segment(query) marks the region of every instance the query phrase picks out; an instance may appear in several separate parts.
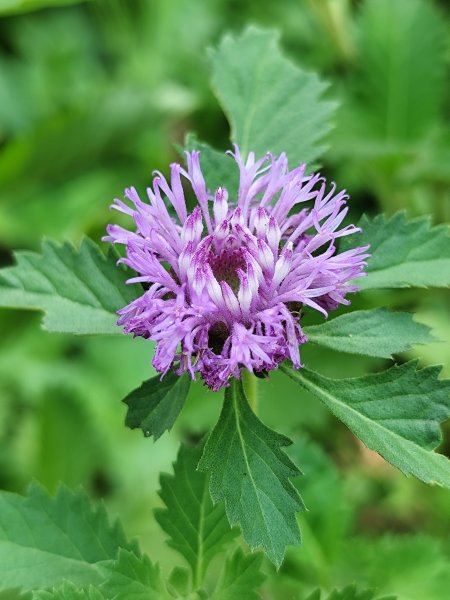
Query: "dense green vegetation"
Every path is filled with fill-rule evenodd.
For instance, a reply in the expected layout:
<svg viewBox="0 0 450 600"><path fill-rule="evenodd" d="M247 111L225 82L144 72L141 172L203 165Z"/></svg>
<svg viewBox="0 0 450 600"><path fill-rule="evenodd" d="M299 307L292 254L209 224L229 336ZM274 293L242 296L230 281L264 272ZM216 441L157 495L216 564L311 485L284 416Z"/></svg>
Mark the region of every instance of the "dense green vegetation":
<svg viewBox="0 0 450 600"><path fill-rule="evenodd" d="M171 494L187 493L182 478L171 479L172 463L194 465L195 451L178 443L200 441L218 420L222 400L199 384L191 387L174 429L164 433L173 421L154 432L146 414L132 414L121 400L153 375L151 345L143 340L114 334L112 312L134 297L130 287L115 297L123 273L112 269L87 241L80 247L90 273L109 276L111 289L98 282L99 306L78 299L83 273L67 274L58 257L70 265L76 252L70 247L44 241L43 258L36 257L43 237L80 246L84 234L99 242L110 219L109 203L131 184L144 191L155 168L166 172L183 147L204 143L222 152L229 147L229 117L233 138L248 149L286 151L293 163L306 159L351 193L350 221L362 221L367 236L385 212L376 262L369 264L371 292L356 296L352 305L362 312L382 305L402 311L380 332L375 312L369 325L360 311L361 331L374 330L370 336L354 340L354 355L334 352L347 332L345 316L326 329L314 330L319 320L307 316L311 343L302 347L302 360L311 371L299 374L307 391L318 375L344 378L341 388L329 390L339 400L349 377L360 377L362 394L372 372L392 367L390 356L414 379L411 359L420 358L419 367L443 364L442 376L450 376L450 295L447 289L450 257L445 223L450 220L450 11L446 0L301 0L242 2L219 0L96 0L83 3L63 0L3 0L0 4L0 266L9 268L18 249L20 272L8 268L0 305L16 309L0 311L0 488L23 494L34 479L54 495L60 481L74 491L81 483L92 501L103 499L110 516L119 515L125 532L105 524L104 513L92 515L88 500L64 489L51 501L35 486L27 494L44 499L36 523L44 528L43 514L81 516L98 529L102 547L79 557L77 585L94 572L100 589L108 577L112 588L79 597L70 585L58 595L38 594L39 599L113 598L120 574L132 569L155 582L147 597L163 598L155 565L133 556L133 538L171 580L175 593L182 594L186 581L177 551L196 574L189 541L187 549L171 530ZM249 587L263 583L261 598L305 600L319 587L325 600L335 587L377 588L375 598L391 594L402 600L446 600L450 587L449 492L406 477L357 440L357 416L347 418L348 429L280 371L259 381L259 415L266 424L294 439L289 454L304 475L293 480L308 510L299 515L303 546L290 548L279 572L265 558L236 551L228 560L212 598L258 598L245 587L233 588L238 573L247 572ZM213 583L218 577L220 561L215 554L235 537L227 530L223 511L202 498L206 473L196 473L192 495L205 501L202 509L216 526L217 547L203 549L202 559ZM264 67L249 92L246 57L225 33L241 33L249 23L278 31L283 54L272 70L270 59L280 51L267 31L251 39ZM57 290L45 299L44 331L39 326L43 315L18 309L36 307L34 269L38 262ZM433 344L427 329L418 325L411 343L397 344L392 331L408 330L412 318L403 313L415 312L414 321L430 326L437 341ZM4 493L0 500L0 513L17 509L27 520L28 501ZM212 187L221 183L222 159L205 147ZM410 243L400 276L396 270L394 233ZM404 439L393 433L390 450L401 469ZM370 600L351 588L329 600ZM271 137L264 127L271 118L287 137ZM45 571L27 571L26 589L32 589ZM17 551L10 560L15 569L27 564L28 556ZM273 90L292 68L292 89ZM450 455L448 423L439 452ZM0 516L0 546L11 536ZM293 63L308 73L298 88ZM268 60L263 56L264 39L274 46ZM227 63L237 65L235 78L227 80ZM5 562L0 580L15 580ZM299 113L310 129L294 126ZM99 336L72 336L92 331L91 319ZM54 553L65 544L55 533ZM252 95L269 98L260 108ZM399 210L418 220L409 224ZM70 568L61 560L61 573Z"/></svg>

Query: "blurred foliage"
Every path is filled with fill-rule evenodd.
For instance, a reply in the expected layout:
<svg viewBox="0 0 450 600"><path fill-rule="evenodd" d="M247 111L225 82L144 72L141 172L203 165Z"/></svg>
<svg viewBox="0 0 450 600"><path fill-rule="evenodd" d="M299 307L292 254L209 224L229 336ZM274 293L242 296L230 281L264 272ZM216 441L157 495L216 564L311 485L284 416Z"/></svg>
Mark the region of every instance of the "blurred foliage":
<svg viewBox="0 0 450 600"><path fill-rule="evenodd" d="M153 168L166 171L189 130L221 151L228 147L227 124L209 87L209 68L205 52L226 30L237 34L248 21L280 30L282 46L294 62L331 83L324 98L339 103L322 170L352 192L351 217L356 221L362 212L407 210L410 216L430 214L435 224L450 220L450 134L449 117L450 10L447 0L296 0L251 2L247 0L95 0L84 3L50 0L0 0L0 264L10 263L12 249L38 249L42 236L79 243L83 233L99 239L109 218L107 206L128 185L146 186ZM38 331L39 315L0 312L0 484L3 489L22 491L33 477L53 491L61 480L72 488L82 482L92 496L104 498L111 513L120 512L128 537L139 535L142 545L169 572L177 559L149 511L162 503L156 494L159 472L169 470L181 438L198 441L218 417L222 400L199 386L192 388L175 429L155 443L123 427L126 409L119 400L154 374L150 365L151 343L118 336L81 339ZM445 492L405 478L364 448L315 401L279 372L259 382L261 415L267 424L294 437L293 455L306 473L296 483L309 511L299 516L305 545L293 550L277 576L268 564L267 598L304 598L318 587L329 591L355 581L360 587L377 587L380 594L396 594L400 600L446 600L450 586L449 505ZM377 304L417 312L417 320L429 325L441 342L421 348L422 364L444 363L444 374L450 375L450 300L448 290L413 290L377 291ZM307 365L321 365L321 373L349 377L369 372L384 364L381 359L341 355L305 344L301 360ZM375 296L362 293L353 302L357 309L373 308ZM401 362L417 355L413 349L396 357ZM448 436L441 450L450 451Z"/></svg>

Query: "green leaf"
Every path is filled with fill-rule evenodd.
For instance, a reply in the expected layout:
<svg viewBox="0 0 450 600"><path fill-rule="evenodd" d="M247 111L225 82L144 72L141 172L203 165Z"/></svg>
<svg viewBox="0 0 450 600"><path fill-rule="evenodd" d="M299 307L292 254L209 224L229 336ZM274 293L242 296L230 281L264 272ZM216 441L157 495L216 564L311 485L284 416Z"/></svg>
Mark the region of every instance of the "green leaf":
<svg viewBox="0 0 450 600"><path fill-rule="evenodd" d="M340 351L377 357L389 358L394 354L410 350L415 344L424 344L436 341L430 333L430 328L413 320L412 315L402 312L392 312L384 308L356 311L338 317L322 324L305 327L304 331L311 342Z"/></svg>
<svg viewBox="0 0 450 600"><path fill-rule="evenodd" d="M227 517L231 525L239 524L245 540L252 549L261 547L274 564L281 565L287 544L300 544L300 536L295 513L304 508L300 497L288 478L299 475L299 471L282 449L292 443L288 438L269 429L259 421L250 408L240 381L232 379L225 393L224 405L219 420L207 442L198 469L210 472L210 492L214 503L224 499Z"/></svg>
<svg viewBox="0 0 450 600"><path fill-rule="evenodd" d="M375 591L370 589L366 590L358 590L357 586L353 584L339 590L334 590L331 594L327 596L327 600L396 600L397 596L383 596L382 598L378 596L375 599ZM315 590L306 600L321 600L322 596L320 590Z"/></svg>
<svg viewBox="0 0 450 600"><path fill-rule="evenodd" d="M315 395L369 448L375 451L406 475L413 475L425 482L450 487L450 461L444 456L431 451L441 442L442 436L439 424L450 415L450 380L438 381L440 367L432 367L416 370L417 362L411 361L400 366L395 366L382 373L347 379L331 379L305 369L295 370L284 363L280 368L308 391Z"/></svg>
<svg viewBox="0 0 450 600"><path fill-rule="evenodd" d="M231 530L226 518L223 505L213 505L209 496L208 485L208 477L203 473L196 470L198 464L202 454L203 447L193 448L181 445L174 467L174 475L162 474L160 478L161 489L159 494L167 508L155 510L155 517L162 528L170 537L167 544L176 550L186 559L192 570L194 590L201 588L206 571L212 558L223 550L224 546L236 536L237 531Z"/></svg>
<svg viewBox="0 0 450 600"><path fill-rule="evenodd" d="M126 396L123 402L129 406L125 423L130 428L141 428L147 438L153 435L155 442L167 430L171 429L177 418L183 406L189 391L191 379L187 373L180 376L170 371L163 379L158 375L146 381L139 387Z"/></svg>
<svg viewBox="0 0 450 600"><path fill-rule="evenodd" d="M352 236L353 240L344 240L342 246L343 250L356 246L370 244L371 257L368 261L367 277L357 279L357 285L363 289L415 287L446 287L450 285L450 239L448 226L442 225L430 227L430 218L419 218L407 222L405 213L401 212L388 219L381 214L372 220L364 215L359 223L363 233Z"/></svg>
<svg viewBox="0 0 450 600"><path fill-rule="evenodd" d="M121 528L118 523L110 524L104 507L93 510L85 494L80 492L75 494L64 488L60 489L55 497L51 499L39 486L31 486L26 497L6 492L0 492L0 590L20 586L24 590L54 586L67 579L79 587L101 581L95 563L109 559L116 558L119 547L134 549L134 545L128 543Z"/></svg>
<svg viewBox="0 0 450 600"><path fill-rule="evenodd" d="M164 600L170 598L163 584L158 566L153 565L147 556L137 556L132 552L120 549L117 560L100 563L97 567L100 579L95 589L91 587L81 589L70 583L65 583L51 592L42 591L35 595L36 600L151 600Z"/></svg>
<svg viewBox="0 0 450 600"><path fill-rule="evenodd" d="M213 599L219 600L258 600L260 597L257 590L265 580L265 576L260 571L263 555L260 553L245 555L239 547L231 557L227 558L219 581L217 587L214 592Z"/></svg>
<svg viewBox="0 0 450 600"><path fill-rule="evenodd" d="M117 258L111 251L107 258L92 241L84 239L79 250L68 244L60 245L51 241L44 241L41 254L25 251L15 253L17 265L0 270L0 307L42 310L45 314L42 328L54 332L81 334L118 334L120 330L116 324L117 318L116 311L136 298L135 293L131 287L125 285L126 271L115 264Z"/></svg>
<svg viewBox="0 0 450 600"><path fill-rule="evenodd" d="M121 549L117 560L108 562L103 564L100 569L103 575L104 580L100 587L106 598L112 598L115 600L163 600L171 598L162 582L160 571L158 566L153 564L146 555L137 557L135 553Z"/></svg>
<svg viewBox="0 0 450 600"><path fill-rule="evenodd" d="M374 134L387 140L400 141L414 139L429 132L435 121L443 101L443 87L445 75L445 63L444 48L446 28L443 17L431 2L420 0L366 0L363 4L358 26L360 65L358 84L360 92L359 104L363 107L364 117Z"/></svg>
<svg viewBox="0 0 450 600"><path fill-rule="evenodd" d="M330 129L335 104L321 99L326 86L314 73L306 73L290 62L280 51L277 33L249 27L239 37L225 36L217 49L211 52L212 84L231 125L231 139L238 144L244 157L252 150L260 157L269 151L276 154L285 152L293 163L311 162L318 158L324 150L323 139Z"/></svg>
<svg viewBox="0 0 450 600"><path fill-rule="evenodd" d="M50 591L41 590L33 593L33 600L106 600L106 598L98 588L94 588L91 586L87 589L81 589L69 582L65 582L60 586Z"/></svg>

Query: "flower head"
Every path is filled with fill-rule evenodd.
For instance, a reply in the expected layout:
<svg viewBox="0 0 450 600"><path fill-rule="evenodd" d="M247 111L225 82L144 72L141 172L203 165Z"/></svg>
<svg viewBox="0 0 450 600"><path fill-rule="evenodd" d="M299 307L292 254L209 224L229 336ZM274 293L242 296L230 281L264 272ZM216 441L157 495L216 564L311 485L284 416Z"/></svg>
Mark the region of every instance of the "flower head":
<svg viewBox="0 0 450 600"><path fill-rule="evenodd" d="M134 220L136 231L128 231L116 225L109 225L104 240L126 245L126 258L119 259L139 274L128 282L143 282L147 288L139 298L119 311L119 323L126 332L156 341L156 350L152 365L162 374L174 367L179 374L187 370L193 378L197 372L211 389L216 390L228 385L230 377L239 378L243 367L252 372L268 372L288 357L296 368L301 367L299 346L308 340L301 329L301 310L306 306L325 314L343 304L350 304L345 295L358 289L349 281L363 275L367 246L338 253L336 243L339 238L360 231L353 225L341 226L347 212L345 191L336 192L335 183L330 190L321 174L306 175L304 164L290 171L285 153L276 158L269 154L258 160L251 151L245 163L236 145L235 151L230 153L236 162L240 175L237 198L230 198L226 188L218 188L213 195L208 190L199 164L199 151L187 152L187 171L177 164L172 164L170 183L157 171L147 194L149 202L142 201L134 188L127 189L125 195L131 205L116 198L113 208L129 215ZM188 215L182 180L194 191L198 204Z"/></svg>

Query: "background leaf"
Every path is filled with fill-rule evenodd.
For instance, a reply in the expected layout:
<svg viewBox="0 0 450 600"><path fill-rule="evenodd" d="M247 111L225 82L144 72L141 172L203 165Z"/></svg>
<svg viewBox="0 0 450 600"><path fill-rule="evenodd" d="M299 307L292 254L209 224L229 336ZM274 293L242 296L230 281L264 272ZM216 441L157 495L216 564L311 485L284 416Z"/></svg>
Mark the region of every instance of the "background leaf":
<svg viewBox="0 0 450 600"><path fill-rule="evenodd" d="M352 584L340 590L335 590L327 596L327 600L396 600L397 596L383 596L383 599L377 595L374 590L363 590L359 589L353 584ZM307 600L325 600L325 595L323 598L320 590L316 590L312 595L307 598Z"/></svg>
<svg viewBox="0 0 450 600"><path fill-rule="evenodd" d="M432 367L416 370L416 362L412 361L400 366L395 366L385 372L351 379L330 379L306 369L296 370L286 365L281 366L282 370L307 390L322 400L331 411L355 433L367 447L377 452L406 475L412 474L426 483L435 483L450 488L450 461L444 456L430 451L440 443L442 436L439 425L450 415L450 380L438 381L440 367Z"/></svg>
<svg viewBox="0 0 450 600"><path fill-rule="evenodd" d="M126 425L131 428L140 427L146 437L153 436L155 441L167 430L171 429L177 418L183 406L189 392L191 377L186 373L180 376L169 370L162 380L160 374L145 382L139 387L126 396L123 402L128 405L128 411L126 417Z"/></svg>
<svg viewBox="0 0 450 600"><path fill-rule="evenodd" d="M334 30L338 30L351 47L345 70L337 77L340 103L336 118L336 127L330 136L331 148L326 159L339 166L336 180L344 180L353 197L365 205L367 191L374 196L379 207L388 215L405 208L415 215L434 213L437 220L446 221L450 218L448 196L448 159L445 140L448 136L447 117L444 111L448 94L446 83L447 55L448 2L436 0L364 0L355 7L354 14L339 23L339 18L326 20ZM322 11L336 14L340 9L323 2ZM341 13L350 5L343 1Z"/></svg>
<svg viewBox="0 0 450 600"><path fill-rule="evenodd" d="M260 570L262 562L263 555L259 553L255 554L245 555L239 547L225 562L222 574L217 586L212 597L218 600L234 600L238 598L244 600L258 600L260 597L258 590L265 578Z"/></svg>
<svg viewBox="0 0 450 600"><path fill-rule="evenodd" d="M132 552L120 548L117 560L113 561L109 561L100 566L104 580L100 587L106 598L137 600L169 600L171 597L167 592L161 578L160 574L159 567L151 562L147 556L138 556Z"/></svg>
<svg viewBox="0 0 450 600"><path fill-rule="evenodd" d="M341 247L346 250L350 245L354 246L370 244L370 252L372 256L368 259L367 277L358 279L358 285L363 289L414 287L446 287L450 285L450 238L448 226L442 225L430 228L430 218L419 218L407 222L405 213L399 213L388 219L381 214L373 219L363 216L359 223L363 233L354 235L352 241L346 240Z"/></svg>
<svg viewBox="0 0 450 600"><path fill-rule="evenodd" d="M32 486L25 497L6 492L0 492L0 590L19 586L24 590L55 586L66 579L79 586L87 585L101 581L96 565L101 561L116 558L119 547L135 550L135 545L128 543L120 526L116 523L111 525L103 507L93 510L85 494L80 492L75 494L64 488L60 489L54 499L50 498L40 487Z"/></svg>
<svg viewBox="0 0 450 600"><path fill-rule="evenodd" d="M356 311L345 314L321 324L305 327L304 331L310 341L339 351L360 354L377 357L389 358L394 354L410 350L415 344L424 344L436 341L430 333L430 328L414 321L411 314L402 312L392 312L384 308Z"/></svg>
<svg viewBox="0 0 450 600"><path fill-rule="evenodd" d="M0 306L4 307L43 310L45 314L43 326L47 331L81 334L115 334L121 332L116 324L117 318L116 311L136 298L133 287L125 286L126 272L115 264L117 259L112 252L106 258L94 243L85 238L78 251L69 244L59 245L50 241L43 242L41 254L30 252L16 252L17 265L0 270Z"/></svg>
<svg viewBox="0 0 450 600"><path fill-rule="evenodd" d="M364 115L376 136L398 142L413 139L429 131L434 124L443 100L443 87L445 72L443 53L445 30L442 17L432 2L421 0L367 0L363 3L358 24L358 35L361 69L361 78L358 83Z"/></svg>
<svg viewBox="0 0 450 600"><path fill-rule="evenodd" d="M47 591L43 590L35 592L33 595L33 600L105 600L105 596L96 588L90 587L83 590L68 582L66 582L57 588L55 588L51 591Z"/></svg>
<svg viewBox="0 0 450 600"><path fill-rule="evenodd" d="M269 429L259 421L250 408L242 386L242 382L232 379L229 388L226 388L223 408L218 422L208 439L198 469L210 473L210 492L214 503L224 499L227 517L231 525L239 524L245 540L252 549L261 547L267 555L277 566L281 564L287 544L299 544L300 538L295 513L303 508L301 500L288 478L299 475L299 471L281 448L292 444L289 439Z"/></svg>
<svg viewBox="0 0 450 600"><path fill-rule="evenodd" d="M160 478L161 489L159 494L165 505L165 509L155 509L155 517L162 528L169 536L168 545L173 548L185 558L191 569L194 589L199 589L202 585L206 571L211 560L237 535L237 531L231 530L226 517L224 508L222 504L213 505L209 495L208 478L205 474L196 470L203 448L182 445L178 453L173 475L162 474Z"/></svg>
<svg viewBox="0 0 450 600"><path fill-rule="evenodd" d="M323 139L331 127L330 122L335 107L334 103L321 99L327 86L313 73L305 73L284 57L279 48L277 33L250 27L237 37L225 36L217 49L210 53L213 73L212 84L231 125L231 139L238 144L244 157L252 150L258 157L270 151L275 154L286 152L292 164L315 161L324 150Z"/></svg>
<svg viewBox="0 0 450 600"><path fill-rule="evenodd" d="M301 556L301 560L309 561L309 565L319 564L318 569L329 570L331 565L335 564L343 554L343 542L354 528L354 503L349 502L348 494L344 488L344 484L336 465L321 444L314 443L304 434L302 426L302 432L293 435L294 443L289 453L292 459L302 465L302 477L296 480L295 484L301 495L308 510L302 513L299 517L303 543L295 554ZM316 581L320 584L320 576Z"/></svg>

